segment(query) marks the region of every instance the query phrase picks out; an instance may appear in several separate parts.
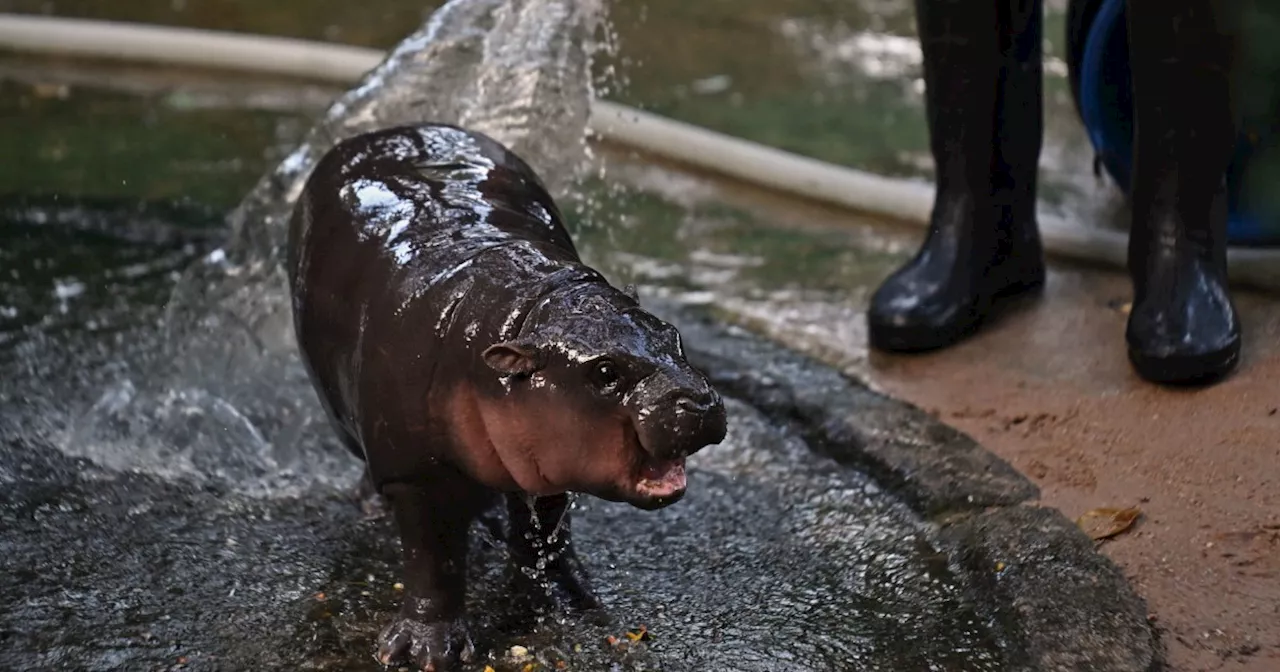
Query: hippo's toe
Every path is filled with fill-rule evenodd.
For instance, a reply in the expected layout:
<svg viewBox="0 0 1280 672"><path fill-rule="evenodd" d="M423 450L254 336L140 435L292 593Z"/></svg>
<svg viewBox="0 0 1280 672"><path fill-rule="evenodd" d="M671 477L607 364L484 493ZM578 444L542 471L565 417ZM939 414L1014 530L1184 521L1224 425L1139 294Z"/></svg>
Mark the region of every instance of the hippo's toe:
<svg viewBox="0 0 1280 672"><path fill-rule="evenodd" d="M447 672L454 669L456 661L469 662L474 656L474 649L466 626L463 620L426 622L400 615L380 633L377 660L384 666L396 664L412 664L423 672Z"/></svg>

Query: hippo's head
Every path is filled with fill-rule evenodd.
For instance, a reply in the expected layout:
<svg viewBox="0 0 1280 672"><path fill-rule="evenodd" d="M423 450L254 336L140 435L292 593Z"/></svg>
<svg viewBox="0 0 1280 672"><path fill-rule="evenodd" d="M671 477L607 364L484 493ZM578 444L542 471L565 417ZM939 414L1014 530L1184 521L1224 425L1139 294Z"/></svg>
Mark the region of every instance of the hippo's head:
<svg viewBox="0 0 1280 672"><path fill-rule="evenodd" d="M726 413L722 400L705 377L687 362L680 335L674 327L640 308L630 295L611 289L602 293L598 289L544 304L529 315L519 338L487 347L481 358L502 379L505 393L498 413L488 412L484 421L495 448L512 477L525 490L534 494L578 491L648 509L660 508L681 499L686 488L685 457L720 441L726 436Z"/></svg>

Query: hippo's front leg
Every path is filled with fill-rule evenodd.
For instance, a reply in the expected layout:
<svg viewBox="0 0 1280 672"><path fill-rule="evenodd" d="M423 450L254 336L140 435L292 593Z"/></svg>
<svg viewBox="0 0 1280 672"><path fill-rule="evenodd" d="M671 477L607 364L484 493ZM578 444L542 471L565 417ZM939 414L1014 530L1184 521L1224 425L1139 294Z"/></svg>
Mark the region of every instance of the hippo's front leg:
<svg viewBox="0 0 1280 672"><path fill-rule="evenodd" d="M586 571L573 549L570 526L570 497L565 494L535 498L531 505L527 496L520 494L508 494L507 503L510 523L509 544L513 567L514 587L518 594L531 600L535 605L544 604L549 597L556 608L575 611L586 611L601 606L592 591ZM545 577L550 589L550 596L542 583Z"/></svg>
<svg viewBox="0 0 1280 672"><path fill-rule="evenodd" d="M399 615L381 632L377 657L382 664L410 663L425 671L442 672L452 668L455 660L470 661L474 652L464 618L467 540L468 529L475 512L467 504L468 498L447 483L437 481L428 483L395 483L383 486L382 492L394 514L402 541L405 596Z"/></svg>

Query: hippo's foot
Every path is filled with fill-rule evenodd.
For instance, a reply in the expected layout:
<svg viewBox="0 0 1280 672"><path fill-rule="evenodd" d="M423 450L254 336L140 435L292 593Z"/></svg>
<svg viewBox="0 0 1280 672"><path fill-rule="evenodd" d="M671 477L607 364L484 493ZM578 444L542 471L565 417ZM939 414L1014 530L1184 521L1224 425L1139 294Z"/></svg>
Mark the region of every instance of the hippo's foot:
<svg viewBox="0 0 1280 672"><path fill-rule="evenodd" d="M468 662L474 658L474 649L465 623L466 563L467 540L471 519L478 507L473 486L445 471L443 479L430 472L416 482L390 482L381 489L394 514L401 537L404 568L405 598L399 614L379 635L376 658L384 664L409 663L423 671L442 672L454 669L457 661Z"/></svg>
<svg viewBox="0 0 1280 672"><path fill-rule="evenodd" d="M594 594L588 574L571 547L564 547L557 553L541 559L521 558L513 554L511 573L511 588L521 601L540 612L549 611L579 613L600 609L601 604Z"/></svg>
<svg viewBox="0 0 1280 672"><path fill-rule="evenodd" d="M401 614L386 627L379 636L377 658L382 665L409 664L424 672L446 672L455 668L457 662L469 663L474 657L474 648L464 621L460 618L450 621L437 621L425 622L414 617Z"/></svg>
<svg viewBox="0 0 1280 672"><path fill-rule="evenodd" d="M532 508L524 497L508 496L511 587L519 602L538 612L584 612L598 609L601 605L595 596L586 570L573 548L569 520L569 498L565 495L538 497Z"/></svg>

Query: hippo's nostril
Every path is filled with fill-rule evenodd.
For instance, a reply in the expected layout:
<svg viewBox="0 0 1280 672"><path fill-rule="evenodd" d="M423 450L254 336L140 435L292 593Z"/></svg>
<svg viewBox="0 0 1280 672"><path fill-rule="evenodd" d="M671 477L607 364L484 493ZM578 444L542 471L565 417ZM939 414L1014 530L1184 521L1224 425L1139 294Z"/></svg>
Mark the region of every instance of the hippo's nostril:
<svg viewBox="0 0 1280 672"><path fill-rule="evenodd" d="M687 397L680 397L675 402L676 408L689 412L696 412L704 410L704 406Z"/></svg>

